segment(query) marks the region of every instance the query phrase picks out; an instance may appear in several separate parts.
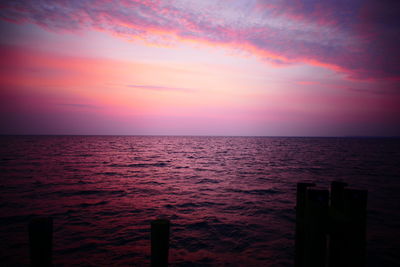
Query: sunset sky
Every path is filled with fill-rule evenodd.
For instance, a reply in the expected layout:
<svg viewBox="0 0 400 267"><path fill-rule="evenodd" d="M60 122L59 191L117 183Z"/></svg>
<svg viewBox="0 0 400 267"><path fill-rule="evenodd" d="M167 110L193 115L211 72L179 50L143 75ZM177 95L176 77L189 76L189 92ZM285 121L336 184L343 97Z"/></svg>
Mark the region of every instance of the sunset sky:
<svg viewBox="0 0 400 267"><path fill-rule="evenodd" d="M139 135L222 135L295 136L400 136L400 42L399 1L363 0L312 1L266 0L156 0L152 1L62 0L35 1L1 0L0 5L0 134L106 134Z"/></svg>

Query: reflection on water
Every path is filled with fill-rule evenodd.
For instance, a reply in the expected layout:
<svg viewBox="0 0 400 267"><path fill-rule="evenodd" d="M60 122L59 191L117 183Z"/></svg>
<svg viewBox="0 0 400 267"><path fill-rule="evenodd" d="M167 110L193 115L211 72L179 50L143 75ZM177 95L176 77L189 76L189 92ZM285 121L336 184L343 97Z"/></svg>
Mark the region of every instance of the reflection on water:
<svg viewBox="0 0 400 267"><path fill-rule="evenodd" d="M373 266L379 263L386 266L399 262L394 250L400 245L394 236L399 218L400 166L400 139L312 138L198 137L85 137L78 136L40 137L0 137L0 171L1 175L0 200L0 261L11 266L28 264L27 222L36 214L51 215L54 219L54 263L58 266L83 265L87 266L112 265L148 265L150 257L150 221L160 216L169 218L172 222L170 260L172 266L180 265L281 266L292 266L294 257L294 215L296 183L300 181L312 181L327 187L332 180L342 179L355 187L369 189L368 246L368 265Z"/></svg>

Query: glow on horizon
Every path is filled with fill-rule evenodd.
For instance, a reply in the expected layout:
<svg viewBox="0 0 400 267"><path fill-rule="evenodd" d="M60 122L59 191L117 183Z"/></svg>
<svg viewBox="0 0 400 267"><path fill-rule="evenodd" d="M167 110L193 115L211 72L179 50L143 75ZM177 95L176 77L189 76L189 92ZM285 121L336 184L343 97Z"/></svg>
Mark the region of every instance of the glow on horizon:
<svg viewBox="0 0 400 267"><path fill-rule="evenodd" d="M399 135L400 96L393 71L364 77L364 73L374 73L374 68L360 70L346 53L340 52L341 59L334 59L324 50L316 50L316 56L300 46L297 50L306 53L297 55L277 47L264 47L265 37L252 43L235 37L248 25L237 25L237 29L226 22L236 22L235 13L239 10L233 5L224 11L225 21L220 22L221 32L217 28L209 29L200 22L196 26L189 16L195 12L206 12L200 4L189 7L176 0L181 18L175 23L189 23L198 36L183 34L181 26L140 26L144 36L133 31L131 21L108 21L109 29L79 25L67 26L69 22L50 16L43 16L43 21L33 21L29 18L31 13L40 12L40 7L27 7L26 18L8 19L7 8L0 12L0 27L2 34L0 38L0 68L1 134L56 134L209 135L323 136L346 135ZM303 20L304 24L310 32L318 32L324 35L334 33L330 39L340 41L337 49L358 48L357 39L346 30L339 31L335 23ZM283 20L283 16L270 19L266 24L263 16L256 16L246 22L254 29L260 29L261 34L267 34L258 26L283 27L289 35L298 30L294 20ZM293 36L295 42L316 42L306 31L298 36ZM259 11L266 8L257 1L250 1ZM214 10L204 17L216 18L219 12ZM291 38L282 34L275 42ZM299 18L289 12L285 18ZM171 13L171 7L167 6L165 10ZM242 12L257 12L251 9ZM259 34L251 33L254 38ZM166 20L171 19L167 13Z"/></svg>

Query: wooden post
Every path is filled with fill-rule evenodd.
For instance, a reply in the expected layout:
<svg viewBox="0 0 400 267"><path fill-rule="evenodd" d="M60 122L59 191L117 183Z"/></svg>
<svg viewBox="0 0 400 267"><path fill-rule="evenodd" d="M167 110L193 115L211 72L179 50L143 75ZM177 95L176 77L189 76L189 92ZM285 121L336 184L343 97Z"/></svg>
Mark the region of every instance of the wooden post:
<svg viewBox="0 0 400 267"><path fill-rule="evenodd" d="M311 187L316 185L312 183L297 183L297 190L296 213L296 222L295 245L295 267L305 267L304 260L304 241L305 231L304 216L306 197L307 187Z"/></svg>
<svg viewBox="0 0 400 267"><path fill-rule="evenodd" d="M305 251L304 256L304 266L311 267L317 267L326 266L327 226L329 199L329 190L312 189L308 189L306 194L305 213L305 238L304 247Z"/></svg>
<svg viewBox="0 0 400 267"><path fill-rule="evenodd" d="M168 266L169 242L170 224L169 220L165 219L158 219L151 222L151 267L163 267Z"/></svg>
<svg viewBox="0 0 400 267"><path fill-rule="evenodd" d="M341 259L343 258L342 252L342 248L344 240L344 224L345 219L344 210L344 191L347 184L343 182L337 181L333 181L331 184L331 200L329 214L330 214L329 227L328 231L329 233L329 267L341 267L343 263Z"/></svg>
<svg viewBox="0 0 400 267"><path fill-rule="evenodd" d="M331 184L331 207L337 209L342 210L343 208L344 203L343 202L343 193L344 189L348 184L343 182L337 181L333 181Z"/></svg>
<svg viewBox="0 0 400 267"><path fill-rule="evenodd" d="M53 224L53 219L50 217L39 217L31 220L29 224L29 234L30 256L31 267L45 267L52 266L52 246Z"/></svg>
<svg viewBox="0 0 400 267"><path fill-rule="evenodd" d="M342 250L342 266L360 267L365 266L366 250L366 217L367 197L368 193L367 190L345 189L344 192L344 213L346 217L346 220Z"/></svg>

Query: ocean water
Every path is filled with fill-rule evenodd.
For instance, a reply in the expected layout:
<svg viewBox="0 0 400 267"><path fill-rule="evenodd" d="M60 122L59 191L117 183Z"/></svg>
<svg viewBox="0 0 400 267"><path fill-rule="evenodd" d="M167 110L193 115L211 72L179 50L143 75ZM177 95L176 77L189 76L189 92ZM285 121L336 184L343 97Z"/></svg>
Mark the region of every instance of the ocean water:
<svg viewBox="0 0 400 267"><path fill-rule="evenodd" d="M48 215L54 218L54 266L148 266L150 259L150 221L161 216L171 219L170 266L293 266L294 244L296 182L310 181L327 188L332 180L346 181L351 187L369 190L367 232L368 266L399 266L400 227L400 139L358 138L197 137L81 136L2 136L0 142L0 266L25 266L29 264L27 224L36 215Z"/></svg>

